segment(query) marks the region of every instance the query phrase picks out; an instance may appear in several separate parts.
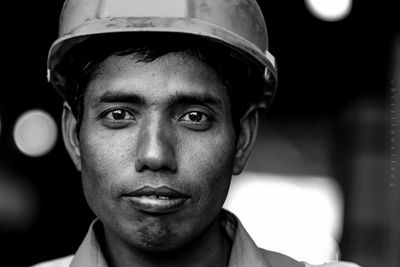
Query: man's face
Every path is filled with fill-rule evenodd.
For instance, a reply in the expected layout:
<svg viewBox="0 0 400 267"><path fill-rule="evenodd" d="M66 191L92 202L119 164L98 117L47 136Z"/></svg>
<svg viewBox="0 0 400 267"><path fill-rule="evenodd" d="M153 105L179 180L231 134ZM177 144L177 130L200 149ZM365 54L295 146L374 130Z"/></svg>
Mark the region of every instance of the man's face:
<svg viewBox="0 0 400 267"><path fill-rule="evenodd" d="M230 109L230 101L222 82L213 69L199 60L183 53L166 55L150 63L137 62L133 56L110 57L102 63L98 74L89 84L84 97L84 111L79 136L79 150L84 192L90 207L103 223L107 233L137 248L164 251L178 248L193 239L209 225L219 213L227 194L235 160L236 140Z"/></svg>

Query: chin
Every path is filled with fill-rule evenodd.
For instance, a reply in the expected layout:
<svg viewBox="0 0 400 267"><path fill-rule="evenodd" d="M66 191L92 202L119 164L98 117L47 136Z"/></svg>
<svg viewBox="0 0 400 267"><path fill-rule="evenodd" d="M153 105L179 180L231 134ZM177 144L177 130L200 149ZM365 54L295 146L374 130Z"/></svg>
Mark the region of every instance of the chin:
<svg viewBox="0 0 400 267"><path fill-rule="evenodd" d="M150 252L171 252L180 248L184 246L186 242L182 238L178 233L183 233L177 229L171 229L170 227L166 226L156 223L152 223L141 227L135 235L136 240L139 245L141 249Z"/></svg>

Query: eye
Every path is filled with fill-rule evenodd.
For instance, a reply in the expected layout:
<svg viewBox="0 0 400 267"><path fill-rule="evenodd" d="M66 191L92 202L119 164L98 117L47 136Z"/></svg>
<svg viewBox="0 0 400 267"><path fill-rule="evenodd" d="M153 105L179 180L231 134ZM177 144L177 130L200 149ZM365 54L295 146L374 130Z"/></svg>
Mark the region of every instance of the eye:
<svg viewBox="0 0 400 267"><path fill-rule="evenodd" d="M180 120L183 121L187 122L200 123L204 122L209 121L209 119L204 113L196 111L192 111L184 115Z"/></svg>
<svg viewBox="0 0 400 267"><path fill-rule="evenodd" d="M135 116L131 113L123 109L116 109L106 113L105 118L110 121L116 121L131 120L135 120Z"/></svg>

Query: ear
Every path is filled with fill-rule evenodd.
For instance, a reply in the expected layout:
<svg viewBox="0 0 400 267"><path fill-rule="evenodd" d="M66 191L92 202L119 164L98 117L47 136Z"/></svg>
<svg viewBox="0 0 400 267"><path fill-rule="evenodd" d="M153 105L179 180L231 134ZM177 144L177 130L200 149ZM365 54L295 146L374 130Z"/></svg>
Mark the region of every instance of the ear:
<svg viewBox="0 0 400 267"><path fill-rule="evenodd" d="M236 175L240 174L243 170L249 157L256 139L258 129L259 121L259 109L255 106L251 106L241 119L240 124L240 130L237 144L236 148L235 159L233 170L233 174Z"/></svg>
<svg viewBox="0 0 400 267"><path fill-rule="evenodd" d="M62 121L62 129L63 139L66 149L70 156L78 171L81 171L81 156L80 151L79 140L77 136L77 121L75 117L72 112L71 108L67 102L64 102L63 108Z"/></svg>

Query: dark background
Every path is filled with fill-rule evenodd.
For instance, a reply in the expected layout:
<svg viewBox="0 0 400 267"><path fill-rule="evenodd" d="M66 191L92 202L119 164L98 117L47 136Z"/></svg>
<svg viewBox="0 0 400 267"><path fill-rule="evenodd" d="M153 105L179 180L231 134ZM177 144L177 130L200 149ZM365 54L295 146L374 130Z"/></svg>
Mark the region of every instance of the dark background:
<svg viewBox="0 0 400 267"><path fill-rule="evenodd" d="M399 254L400 249L398 224L400 208L393 195L399 194L400 179L395 187L390 187L387 160L388 139L386 132L388 125L388 104L393 41L399 22L399 10L394 1L355 0L350 16L338 22L325 22L314 17L307 9L303 1L259 0L264 13L270 37L270 50L277 59L279 71L279 90L274 104L264 119L261 135L268 132L269 127L305 147L311 147L314 136L323 138L321 145L327 158L327 166L294 164L290 167L276 164L271 160L269 164L260 164L265 158L252 159L247 170L302 175L317 175L328 174L340 184L344 193L345 205L344 234L340 244L343 259L358 262L364 266L379 267L397 267L400 261ZM41 1L7 2L2 4L6 17L2 29L2 88L0 92L0 116L2 123L0 139L0 180L18 193L21 187L19 204L0 211L0 244L1 266L23 266L74 253L81 242L93 217L85 202L81 189L80 178L66 152L60 137L53 151L42 157L33 158L23 155L14 144L12 132L16 120L26 110L38 108L49 112L60 126L62 106L61 97L46 83L46 60L48 49L57 37L58 18L63 1ZM14 192L3 188L0 193ZM19 209L23 214L11 210ZM28 208L24 209L24 201Z"/></svg>

